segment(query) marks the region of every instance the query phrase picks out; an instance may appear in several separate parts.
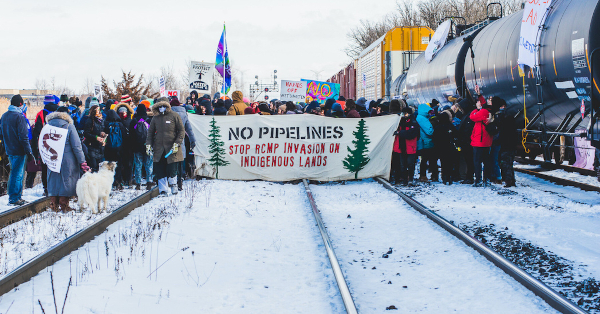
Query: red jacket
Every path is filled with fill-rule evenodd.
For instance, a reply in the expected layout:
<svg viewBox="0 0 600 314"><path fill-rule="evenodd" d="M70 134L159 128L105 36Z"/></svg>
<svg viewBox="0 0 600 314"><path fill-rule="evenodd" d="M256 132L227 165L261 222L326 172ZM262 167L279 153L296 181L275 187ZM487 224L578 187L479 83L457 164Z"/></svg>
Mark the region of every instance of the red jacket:
<svg viewBox="0 0 600 314"><path fill-rule="evenodd" d="M471 111L470 118L475 124L471 136L471 146L476 147L491 147L493 140L491 136L488 133L485 127L488 121L490 112L486 109L482 108L483 109Z"/></svg>
<svg viewBox="0 0 600 314"><path fill-rule="evenodd" d="M394 143L393 150L396 153L405 153L409 155L417 154L417 143L419 132L419 127L412 117L408 119L404 118L402 119L398 128L398 135L396 135Z"/></svg>

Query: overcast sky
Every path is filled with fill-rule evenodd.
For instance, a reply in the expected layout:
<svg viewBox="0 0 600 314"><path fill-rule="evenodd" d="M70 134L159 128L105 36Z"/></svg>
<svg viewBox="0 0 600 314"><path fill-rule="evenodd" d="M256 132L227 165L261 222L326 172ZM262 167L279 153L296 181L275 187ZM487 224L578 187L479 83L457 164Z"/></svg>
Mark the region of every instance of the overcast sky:
<svg viewBox="0 0 600 314"><path fill-rule="evenodd" d="M311 70L322 70L321 79L328 78L350 61L343 51L348 42L346 35L349 30L359 24L360 19L379 19L396 7L396 1L336 0L312 0L290 1L261 0L203 1L172 0L168 1L108 0L97 1L63 0L42 1L36 0L0 0L2 47L0 51L0 89L9 88L21 89L34 88L36 79L50 80L54 76L58 84L67 86L76 91L81 91L87 77L99 83L101 75L109 79L118 79L121 69L149 75L158 75L161 66L172 66L178 74L185 69L187 60L214 62L217 47L224 21L227 26L227 36L230 59L234 68L243 70L246 85L254 81L254 75L267 79L276 68L279 79L315 78Z"/></svg>

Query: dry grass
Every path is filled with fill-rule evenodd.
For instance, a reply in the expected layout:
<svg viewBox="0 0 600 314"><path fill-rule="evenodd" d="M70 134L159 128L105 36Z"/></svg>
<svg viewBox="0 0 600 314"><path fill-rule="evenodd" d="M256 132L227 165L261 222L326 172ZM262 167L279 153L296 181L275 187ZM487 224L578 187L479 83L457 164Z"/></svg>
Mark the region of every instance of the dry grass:
<svg viewBox="0 0 600 314"><path fill-rule="evenodd" d="M28 104L28 109L26 114L28 119L32 122L34 121L36 116L39 111L43 109L43 106L33 106L30 104ZM0 97L0 116L6 112L7 111L10 104L10 100L6 98L2 97Z"/></svg>

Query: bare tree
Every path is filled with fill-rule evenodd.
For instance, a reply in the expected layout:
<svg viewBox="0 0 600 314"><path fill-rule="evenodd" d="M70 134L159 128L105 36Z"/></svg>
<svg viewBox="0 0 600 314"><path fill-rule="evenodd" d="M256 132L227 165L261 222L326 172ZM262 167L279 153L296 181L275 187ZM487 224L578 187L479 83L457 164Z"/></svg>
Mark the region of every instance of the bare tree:
<svg viewBox="0 0 600 314"><path fill-rule="evenodd" d="M48 85L45 79L36 79L35 84L35 88L38 90L46 90L48 89Z"/></svg>

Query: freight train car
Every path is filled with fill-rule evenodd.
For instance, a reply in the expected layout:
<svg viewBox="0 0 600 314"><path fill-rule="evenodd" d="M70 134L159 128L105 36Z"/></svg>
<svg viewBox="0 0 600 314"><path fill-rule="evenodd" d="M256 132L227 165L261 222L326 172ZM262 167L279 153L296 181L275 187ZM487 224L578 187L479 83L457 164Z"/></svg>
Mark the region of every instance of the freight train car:
<svg viewBox="0 0 600 314"><path fill-rule="evenodd" d="M356 79L355 60L353 62L326 81L339 84L340 84L340 95L350 99L356 99Z"/></svg>
<svg viewBox="0 0 600 314"><path fill-rule="evenodd" d="M332 82L354 82L355 86L354 98L364 97L370 100L375 100L381 98L390 99L392 88L392 84L396 78L404 73L410 66L413 60L425 50L433 33L430 28L421 26L417 27L398 27L391 30L381 37L360 53L359 57L350 64L346 69L352 66L352 71L344 71L344 75L340 72L328 80ZM340 93L348 98L344 93ZM350 95L350 91L346 94Z"/></svg>
<svg viewBox="0 0 600 314"><path fill-rule="evenodd" d="M543 152L547 161L554 155L556 161L562 162L563 157L556 154L561 150L557 147L561 136L572 136L576 129L586 127L591 113L597 114L599 108L595 103L591 111L592 92L597 100L598 89L596 82L600 77L598 66L594 70L593 81L591 77L591 66L596 57L592 60L592 52L600 46L600 33L594 33L600 26L600 7L597 0L554 0L540 36L539 69L525 68L525 84L519 75L518 60L518 50L523 10L494 21L486 21L472 31L463 32L447 43L430 63L426 62L424 55L418 56L404 78L395 84L395 94L407 93L407 104L415 105L436 99L443 103L448 103L448 96L458 96L468 99L473 99L475 85L479 85L486 96L499 96L507 101L509 114L513 114L519 120L519 124L525 127L525 112L530 122L526 127L535 134L528 141L537 143L537 153ZM587 111L585 120L579 112L582 101Z"/></svg>

